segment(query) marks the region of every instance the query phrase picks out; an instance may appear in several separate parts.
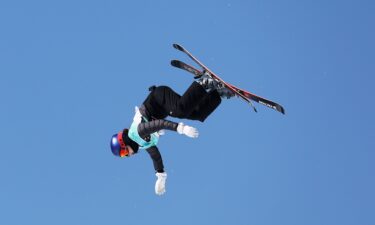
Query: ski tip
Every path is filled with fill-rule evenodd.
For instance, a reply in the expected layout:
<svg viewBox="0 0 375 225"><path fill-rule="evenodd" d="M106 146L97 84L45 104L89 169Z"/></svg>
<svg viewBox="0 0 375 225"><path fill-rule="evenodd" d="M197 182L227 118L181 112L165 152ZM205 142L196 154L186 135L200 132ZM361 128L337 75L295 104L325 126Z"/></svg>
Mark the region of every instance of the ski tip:
<svg viewBox="0 0 375 225"><path fill-rule="evenodd" d="M183 51L184 51L184 48L180 45L175 43L174 45L173 43L173 47L178 50Z"/></svg>
<svg viewBox="0 0 375 225"><path fill-rule="evenodd" d="M171 65L175 67L179 67L179 65L181 65L180 61L178 60L171 60Z"/></svg>

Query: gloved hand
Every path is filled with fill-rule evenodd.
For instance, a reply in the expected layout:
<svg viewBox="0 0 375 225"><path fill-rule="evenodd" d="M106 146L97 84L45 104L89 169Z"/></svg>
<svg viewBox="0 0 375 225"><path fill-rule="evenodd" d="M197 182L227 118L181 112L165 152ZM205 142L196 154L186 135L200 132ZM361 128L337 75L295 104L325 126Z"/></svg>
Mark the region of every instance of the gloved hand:
<svg viewBox="0 0 375 225"><path fill-rule="evenodd" d="M166 172L162 172L164 173L156 173L156 177L158 178L155 184L155 193L158 195L162 195L166 192L165 188L165 184L167 177L167 176Z"/></svg>
<svg viewBox="0 0 375 225"><path fill-rule="evenodd" d="M179 123L178 128L177 126L177 131L179 134L183 134L189 137L193 138L197 138L199 135L199 133L197 129L193 127L186 125L182 124L184 123Z"/></svg>

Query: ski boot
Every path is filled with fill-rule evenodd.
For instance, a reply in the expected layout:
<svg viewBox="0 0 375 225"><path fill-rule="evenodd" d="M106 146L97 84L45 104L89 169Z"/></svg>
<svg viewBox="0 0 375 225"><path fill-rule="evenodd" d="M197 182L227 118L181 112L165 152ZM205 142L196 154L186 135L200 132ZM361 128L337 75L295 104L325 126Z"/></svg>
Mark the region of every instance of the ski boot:
<svg viewBox="0 0 375 225"><path fill-rule="evenodd" d="M211 91L212 90L216 90L219 94L221 98L226 98L228 99L235 96L234 92L226 87L224 84L217 80L211 77L209 73L205 72L198 80L197 82L205 88L207 92Z"/></svg>

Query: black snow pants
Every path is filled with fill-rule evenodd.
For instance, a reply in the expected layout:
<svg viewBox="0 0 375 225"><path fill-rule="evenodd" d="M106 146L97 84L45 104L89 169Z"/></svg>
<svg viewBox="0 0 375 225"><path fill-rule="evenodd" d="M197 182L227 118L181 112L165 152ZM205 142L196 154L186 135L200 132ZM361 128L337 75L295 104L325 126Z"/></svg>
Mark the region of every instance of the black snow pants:
<svg viewBox="0 0 375 225"><path fill-rule="evenodd" d="M221 98L219 94L216 90L208 92L197 82L193 82L183 95L181 96L174 91L168 86L161 86L153 88L153 89L143 104L146 107L148 116L153 119L163 119L168 116L184 119L197 120L202 122L219 106L221 102Z"/></svg>

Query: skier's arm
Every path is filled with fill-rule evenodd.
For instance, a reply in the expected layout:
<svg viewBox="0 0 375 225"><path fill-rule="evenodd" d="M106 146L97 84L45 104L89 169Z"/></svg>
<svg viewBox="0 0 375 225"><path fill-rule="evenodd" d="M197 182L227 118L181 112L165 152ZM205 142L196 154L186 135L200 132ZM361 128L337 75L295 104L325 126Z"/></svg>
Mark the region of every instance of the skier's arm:
<svg viewBox="0 0 375 225"><path fill-rule="evenodd" d="M153 146L145 150L149 153L149 154L151 158L153 161L154 168L156 172L161 173L165 172L164 171L164 167L161 154L156 146Z"/></svg>
<svg viewBox="0 0 375 225"><path fill-rule="evenodd" d="M160 119L158 120L153 120L149 122L141 123L138 126L138 132L139 134L142 138L147 136L160 130L167 129L165 130L177 131L178 123L176 123L171 121Z"/></svg>
<svg viewBox="0 0 375 225"><path fill-rule="evenodd" d="M155 193L158 195L163 195L165 192L165 186L167 175L167 174L164 170L164 168L162 158L160 153L157 147L155 146L153 146L145 150L149 153L149 154L153 161L153 163L157 178L158 178L155 184Z"/></svg>
<svg viewBox="0 0 375 225"><path fill-rule="evenodd" d="M169 130L176 131L180 134L183 134L188 136L189 137L193 138L197 138L199 134L197 129L193 127L185 125L182 123L176 123L171 121L165 120L159 119L161 120L154 120L150 122L142 123L141 122L138 126L138 132L140 136L141 137L146 140L149 135L155 132L165 129Z"/></svg>

